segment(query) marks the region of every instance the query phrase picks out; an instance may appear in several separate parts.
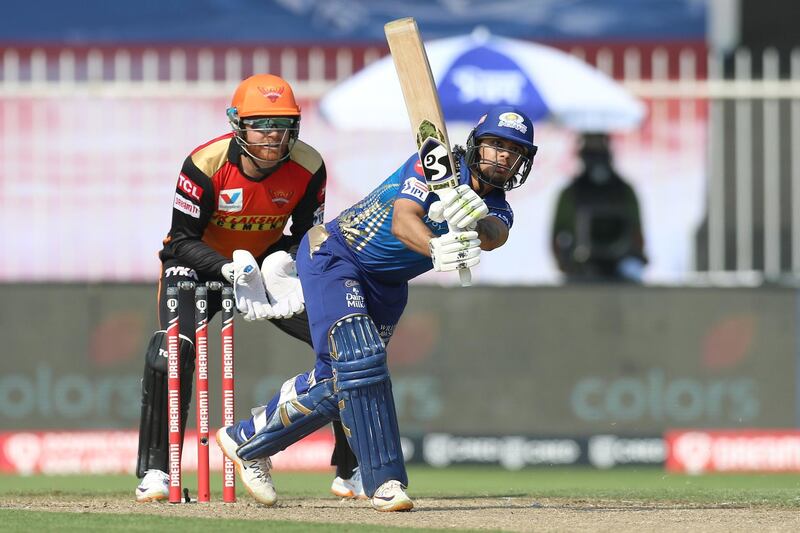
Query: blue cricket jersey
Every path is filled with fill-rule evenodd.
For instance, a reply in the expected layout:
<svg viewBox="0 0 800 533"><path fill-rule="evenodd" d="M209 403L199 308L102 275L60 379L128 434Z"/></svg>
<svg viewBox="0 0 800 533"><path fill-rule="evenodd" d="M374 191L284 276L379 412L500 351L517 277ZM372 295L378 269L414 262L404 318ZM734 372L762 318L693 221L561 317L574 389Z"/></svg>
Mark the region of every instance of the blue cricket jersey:
<svg viewBox="0 0 800 533"><path fill-rule="evenodd" d="M426 213L434 201L438 200L438 194L429 193L418 157L415 153L396 171L366 197L340 214L337 218L326 225L331 232L339 233L363 270L381 280L390 283L405 282L431 269L433 265L430 258L410 250L391 233L394 200L404 197L423 206ZM513 223L513 212L505 197L505 192L500 189L494 189L483 198L489 209L489 216L495 216L510 228ZM438 236L447 233L447 223L433 223L426 214L423 222ZM470 183L469 171L463 157L458 155L460 169L459 184Z"/></svg>

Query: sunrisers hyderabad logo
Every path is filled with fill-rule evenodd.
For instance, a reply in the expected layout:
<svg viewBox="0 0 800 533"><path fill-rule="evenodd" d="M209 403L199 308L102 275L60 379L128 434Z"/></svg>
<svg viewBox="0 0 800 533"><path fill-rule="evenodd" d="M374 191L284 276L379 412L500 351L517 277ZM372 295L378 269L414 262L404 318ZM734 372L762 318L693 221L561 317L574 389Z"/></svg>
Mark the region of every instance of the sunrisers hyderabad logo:
<svg viewBox="0 0 800 533"><path fill-rule="evenodd" d="M285 87L280 87L258 87L259 92L266 98L270 100L273 103L284 94Z"/></svg>
<svg viewBox="0 0 800 533"><path fill-rule="evenodd" d="M279 206L283 206L289 203L294 194L294 191L285 191L269 189L269 192L271 196L272 202Z"/></svg>

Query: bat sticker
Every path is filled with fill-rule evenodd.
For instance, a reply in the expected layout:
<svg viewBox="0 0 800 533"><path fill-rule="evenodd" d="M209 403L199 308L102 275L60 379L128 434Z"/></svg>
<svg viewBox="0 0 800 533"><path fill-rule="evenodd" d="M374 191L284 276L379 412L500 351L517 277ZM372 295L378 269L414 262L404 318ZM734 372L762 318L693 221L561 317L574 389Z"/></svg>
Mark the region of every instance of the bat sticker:
<svg viewBox="0 0 800 533"><path fill-rule="evenodd" d="M447 149L437 138L430 137L420 147L419 154L424 174L430 190L436 190L457 185L450 162Z"/></svg>

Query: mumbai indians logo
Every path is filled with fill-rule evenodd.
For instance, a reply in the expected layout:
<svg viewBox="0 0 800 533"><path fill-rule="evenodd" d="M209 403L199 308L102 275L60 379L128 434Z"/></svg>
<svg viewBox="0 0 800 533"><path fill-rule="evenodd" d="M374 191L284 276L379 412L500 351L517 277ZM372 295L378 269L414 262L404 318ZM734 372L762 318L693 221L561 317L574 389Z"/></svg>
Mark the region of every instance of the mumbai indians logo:
<svg viewBox="0 0 800 533"><path fill-rule="evenodd" d="M507 112L499 115L498 127L509 127L517 130L524 134L527 132L527 127L524 123L523 117L516 113L511 112Z"/></svg>
<svg viewBox="0 0 800 533"><path fill-rule="evenodd" d="M273 103L279 98L281 97L284 92L285 88L283 87L258 87L259 92Z"/></svg>

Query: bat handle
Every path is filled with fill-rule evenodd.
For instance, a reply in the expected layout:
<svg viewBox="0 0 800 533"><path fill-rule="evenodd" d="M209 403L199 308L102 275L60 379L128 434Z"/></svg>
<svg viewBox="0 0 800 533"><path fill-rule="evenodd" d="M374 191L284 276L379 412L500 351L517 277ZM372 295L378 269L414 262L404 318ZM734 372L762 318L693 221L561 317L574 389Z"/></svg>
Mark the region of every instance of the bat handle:
<svg viewBox="0 0 800 533"><path fill-rule="evenodd" d="M471 272L469 268L462 268L458 270L460 281L462 287L468 287L472 285L472 279ZM458 233L463 231L448 223L448 229L450 232L454 232Z"/></svg>
<svg viewBox="0 0 800 533"><path fill-rule="evenodd" d="M460 279L461 287L468 287L472 285L472 279L471 272L469 268L458 269Z"/></svg>

